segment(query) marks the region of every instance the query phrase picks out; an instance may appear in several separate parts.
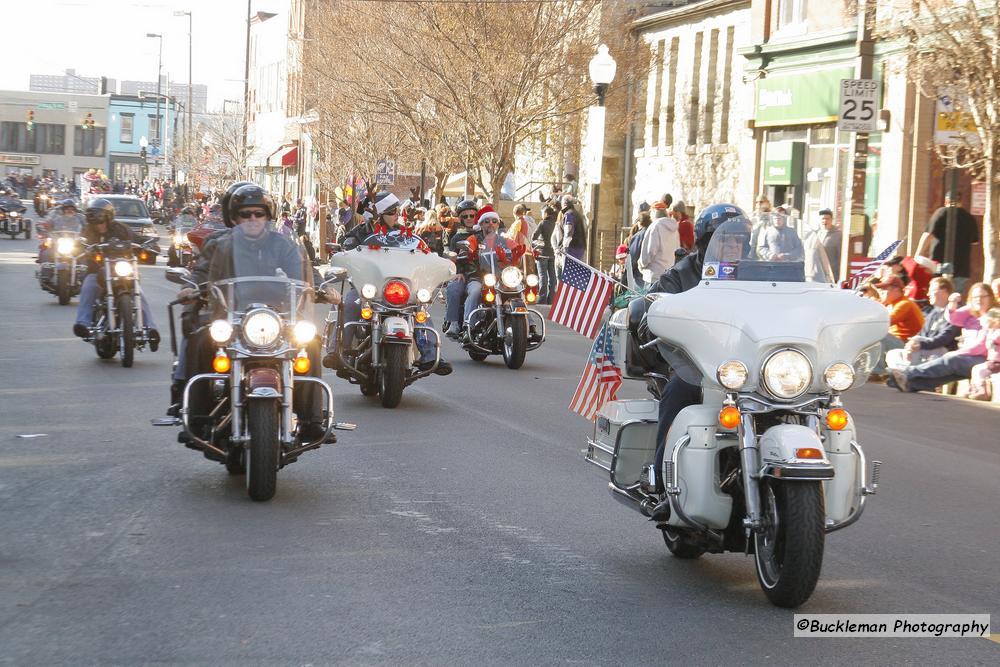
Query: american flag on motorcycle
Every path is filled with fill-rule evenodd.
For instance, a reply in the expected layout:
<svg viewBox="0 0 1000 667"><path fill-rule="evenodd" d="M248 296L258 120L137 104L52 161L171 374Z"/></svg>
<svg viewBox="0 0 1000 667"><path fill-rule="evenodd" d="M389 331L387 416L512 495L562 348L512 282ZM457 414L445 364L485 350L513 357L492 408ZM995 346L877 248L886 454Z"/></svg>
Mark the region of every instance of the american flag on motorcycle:
<svg viewBox="0 0 1000 667"><path fill-rule="evenodd" d="M605 323L595 341L586 367L569 406L571 410L590 420L594 420L597 413L606 402L616 399L618 389L622 383L620 369L615 365L612 332L609 325Z"/></svg>
<svg viewBox="0 0 1000 667"><path fill-rule="evenodd" d="M552 321L572 329L589 338L595 338L604 312L613 294L615 284L611 278L567 254L549 316Z"/></svg>
<svg viewBox="0 0 1000 667"><path fill-rule="evenodd" d="M864 280L875 273L878 269L882 265L891 258L899 246L903 243L903 238L893 243L881 253L866 264L850 277L848 285L849 289L856 289L861 283Z"/></svg>

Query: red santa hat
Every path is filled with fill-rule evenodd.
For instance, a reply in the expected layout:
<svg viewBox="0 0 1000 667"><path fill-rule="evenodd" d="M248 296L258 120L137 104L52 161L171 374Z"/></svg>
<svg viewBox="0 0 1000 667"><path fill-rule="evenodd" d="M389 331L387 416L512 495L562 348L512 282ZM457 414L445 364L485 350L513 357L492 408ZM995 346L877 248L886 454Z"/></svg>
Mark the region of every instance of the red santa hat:
<svg viewBox="0 0 1000 667"><path fill-rule="evenodd" d="M499 215L492 206L487 204L480 208L476 216L475 223L479 224L484 220L491 220L498 223L502 220Z"/></svg>

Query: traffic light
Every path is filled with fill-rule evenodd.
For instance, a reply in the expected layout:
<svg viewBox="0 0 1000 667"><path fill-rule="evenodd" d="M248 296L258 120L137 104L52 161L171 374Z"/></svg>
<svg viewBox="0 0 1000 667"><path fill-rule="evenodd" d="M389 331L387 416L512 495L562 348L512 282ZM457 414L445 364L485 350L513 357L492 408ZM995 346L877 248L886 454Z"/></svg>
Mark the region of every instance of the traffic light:
<svg viewBox="0 0 1000 667"><path fill-rule="evenodd" d="M147 152L145 147L141 147L140 152L139 154L141 159L145 160L147 156Z"/></svg>
<svg viewBox="0 0 1000 667"><path fill-rule="evenodd" d="M34 110L28 110L26 114L26 119L27 131L29 132L33 131L34 119Z"/></svg>
<svg viewBox="0 0 1000 667"><path fill-rule="evenodd" d="M93 129L95 125L95 121L93 117L91 112L88 112L85 117L82 124L83 129Z"/></svg>

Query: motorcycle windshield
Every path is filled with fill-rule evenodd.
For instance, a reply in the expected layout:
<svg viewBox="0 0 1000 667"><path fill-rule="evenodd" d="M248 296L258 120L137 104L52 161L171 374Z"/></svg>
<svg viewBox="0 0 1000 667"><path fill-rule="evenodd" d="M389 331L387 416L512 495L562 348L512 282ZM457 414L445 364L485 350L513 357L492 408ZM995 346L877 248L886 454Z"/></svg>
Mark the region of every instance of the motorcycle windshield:
<svg viewBox="0 0 1000 667"><path fill-rule="evenodd" d="M505 238L496 233L494 233L484 238L478 252L480 268L484 271L495 274L499 274L504 267L510 265L512 256L512 252Z"/></svg>
<svg viewBox="0 0 1000 667"><path fill-rule="evenodd" d="M705 252L702 275L703 279L711 281L772 282L779 283L801 283L806 282L833 283L833 275L827 254L816 230L803 230L801 237L798 224L786 214L773 213L754 224L743 216L728 219L716 229Z"/></svg>
<svg viewBox="0 0 1000 667"><path fill-rule="evenodd" d="M241 225L233 229L231 247L232 278L217 281L213 284L221 291L228 309L236 313L244 313L253 307L264 306L271 308L287 319L300 314L311 302L311 289L305 278L306 261L299 246L281 235L264 230L259 236L253 236ZM214 261L225 261L222 257Z"/></svg>
<svg viewBox="0 0 1000 667"><path fill-rule="evenodd" d="M187 229L192 229L196 226L198 221L196 217L192 215L180 215L175 223L177 227Z"/></svg>
<svg viewBox="0 0 1000 667"><path fill-rule="evenodd" d="M416 250L419 246L422 239L418 236L405 233L398 228L384 233L376 233L371 235L364 240L363 245L405 249L410 250Z"/></svg>

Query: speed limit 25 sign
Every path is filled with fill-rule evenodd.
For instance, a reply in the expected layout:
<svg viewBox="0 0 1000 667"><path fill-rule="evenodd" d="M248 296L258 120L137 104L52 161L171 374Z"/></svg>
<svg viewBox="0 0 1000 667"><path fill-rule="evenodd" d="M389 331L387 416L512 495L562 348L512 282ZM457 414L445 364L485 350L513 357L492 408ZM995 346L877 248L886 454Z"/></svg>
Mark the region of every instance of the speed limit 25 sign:
<svg viewBox="0 0 1000 667"><path fill-rule="evenodd" d="M855 132L877 132L879 128L878 95L878 82L870 79L842 79L840 85L840 98L838 124L839 130Z"/></svg>

